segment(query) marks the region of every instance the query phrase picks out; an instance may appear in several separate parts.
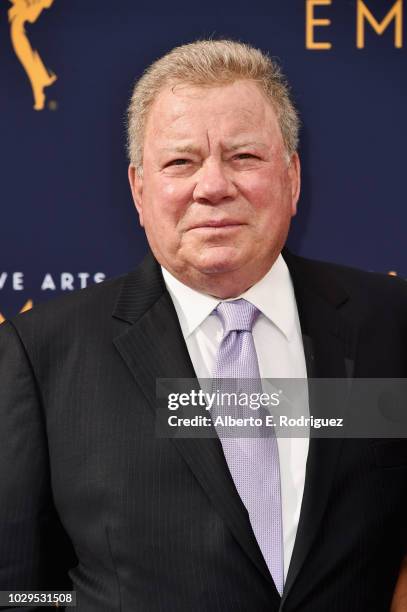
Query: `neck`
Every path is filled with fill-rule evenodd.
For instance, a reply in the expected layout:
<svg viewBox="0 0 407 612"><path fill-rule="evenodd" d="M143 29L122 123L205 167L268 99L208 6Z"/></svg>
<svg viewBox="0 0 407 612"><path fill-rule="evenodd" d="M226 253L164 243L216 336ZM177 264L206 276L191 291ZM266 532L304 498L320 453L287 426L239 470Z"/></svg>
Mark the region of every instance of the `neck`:
<svg viewBox="0 0 407 612"><path fill-rule="evenodd" d="M203 273L193 269L181 274L164 266L170 273L182 283L195 290L215 297L223 300L238 297L262 279L270 269L274 262L255 269L256 271L251 270L246 272L239 270L233 272L219 273Z"/></svg>

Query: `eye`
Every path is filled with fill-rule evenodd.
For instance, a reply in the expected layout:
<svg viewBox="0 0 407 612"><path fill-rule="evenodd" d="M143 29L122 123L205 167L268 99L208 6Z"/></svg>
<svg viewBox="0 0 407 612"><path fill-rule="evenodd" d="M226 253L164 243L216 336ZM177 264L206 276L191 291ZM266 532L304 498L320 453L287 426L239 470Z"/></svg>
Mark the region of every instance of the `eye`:
<svg viewBox="0 0 407 612"><path fill-rule="evenodd" d="M249 153L240 153L234 157L236 158L234 159L258 159L258 157L253 154Z"/></svg>
<svg viewBox="0 0 407 612"><path fill-rule="evenodd" d="M181 166L186 164L190 161L187 159L183 158L180 158L172 160L165 165L167 166Z"/></svg>

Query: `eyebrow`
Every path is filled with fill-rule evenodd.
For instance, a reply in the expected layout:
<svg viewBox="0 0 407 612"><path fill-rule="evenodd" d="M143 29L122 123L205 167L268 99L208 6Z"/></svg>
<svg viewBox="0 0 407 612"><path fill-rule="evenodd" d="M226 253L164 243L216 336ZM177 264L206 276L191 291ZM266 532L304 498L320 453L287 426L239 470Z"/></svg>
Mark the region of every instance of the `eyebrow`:
<svg viewBox="0 0 407 612"><path fill-rule="evenodd" d="M199 148L191 144L178 145L163 147L162 150L166 152L189 153L195 153L199 152ZM243 141L227 145L225 147L227 151L234 151L241 148L253 146L261 148L267 148L267 145L264 143L256 141Z"/></svg>
<svg viewBox="0 0 407 612"><path fill-rule="evenodd" d="M243 142L238 142L227 146L227 150L232 151L233 151L240 148L249 147L253 146L263 148L267 148L267 145L264 143L256 141L241 141Z"/></svg>
<svg viewBox="0 0 407 612"><path fill-rule="evenodd" d="M177 145L165 147L162 148L163 151L168 152L189 153L195 153L200 150L199 149L198 147L195 147L191 144L187 144L183 145Z"/></svg>

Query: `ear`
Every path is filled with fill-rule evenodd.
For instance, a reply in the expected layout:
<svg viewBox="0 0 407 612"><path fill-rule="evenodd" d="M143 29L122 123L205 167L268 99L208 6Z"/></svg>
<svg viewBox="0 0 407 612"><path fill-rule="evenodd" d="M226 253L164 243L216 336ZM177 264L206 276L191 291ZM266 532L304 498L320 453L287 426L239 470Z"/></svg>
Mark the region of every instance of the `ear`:
<svg viewBox="0 0 407 612"><path fill-rule="evenodd" d="M295 152L291 157L288 170L291 184L291 208L292 216L295 216L297 209L297 204L299 197L300 193L301 181L301 169L299 155Z"/></svg>
<svg viewBox="0 0 407 612"><path fill-rule="evenodd" d="M144 227L143 216L142 197L143 185L143 181L137 172L136 167L132 164L130 164L128 170L128 176L133 200L139 216L139 221L141 226Z"/></svg>

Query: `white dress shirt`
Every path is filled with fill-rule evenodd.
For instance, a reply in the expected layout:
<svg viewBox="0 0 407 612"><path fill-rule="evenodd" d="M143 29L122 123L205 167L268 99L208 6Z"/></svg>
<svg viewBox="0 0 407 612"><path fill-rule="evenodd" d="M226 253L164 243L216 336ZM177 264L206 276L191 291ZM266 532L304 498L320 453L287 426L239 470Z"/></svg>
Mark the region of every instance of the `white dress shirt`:
<svg viewBox="0 0 407 612"><path fill-rule="evenodd" d="M301 331L293 287L289 272L283 257L279 255L269 272L257 283L242 294L232 299L244 298L258 308L260 314L253 326L252 332L258 359L261 378L307 378L307 373ZM198 292L182 283L162 267L164 280L173 302L192 363L198 379L211 378L214 370L217 353L223 334L222 327L219 317L210 315L220 302L218 298ZM309 442L308 438L288 438L278 437L278 444L280 464L284 552L284 573L286 577L293 550L298 524L304 488L305 472Z"/></svg>

